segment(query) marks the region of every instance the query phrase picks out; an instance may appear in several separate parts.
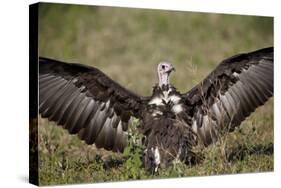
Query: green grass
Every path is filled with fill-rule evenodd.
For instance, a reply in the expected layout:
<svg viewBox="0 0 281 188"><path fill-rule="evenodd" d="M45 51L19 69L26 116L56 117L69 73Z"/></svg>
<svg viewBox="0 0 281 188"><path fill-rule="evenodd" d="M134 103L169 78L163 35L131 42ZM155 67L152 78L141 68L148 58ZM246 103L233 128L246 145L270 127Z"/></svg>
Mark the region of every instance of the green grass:
<svg viewBox="0 0 281 188"><path fill-rule="evenodd" d="M150 95L152 86L156 83L156 67L159 61L167 60L173 63L178 71L172 77L172 83L182 92L187 91L204 78L223 59L238 53L245 52L273 45L273 19L266 17L240 16L152 10L74 6L41 4L39 18L39 55L65 61L86 64L97 67L125 87L141 95ZM65 130L44 119L39 118L39 155L40 185L97 182L137 179L209 175L273 171L273 98L266 105L260 108L242 123L239 129L225 136L215 145L205 148L201 146L194 148L204 158L195 165L176 164L166 169L162 169L159 174L151 175L144 170L139 161L141 146L129 147L123 155L97 149L93 146L89 146L79 140L77 136L68 134ZM123 162L124 155L129 159Z"/></svg>

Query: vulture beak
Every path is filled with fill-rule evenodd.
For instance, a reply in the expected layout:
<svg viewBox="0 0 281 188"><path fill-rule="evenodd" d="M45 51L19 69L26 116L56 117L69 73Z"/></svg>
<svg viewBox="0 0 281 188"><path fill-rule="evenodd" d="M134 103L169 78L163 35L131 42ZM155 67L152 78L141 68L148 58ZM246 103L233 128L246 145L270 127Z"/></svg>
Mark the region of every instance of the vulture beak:
<svg viewBox="0 0 281 188"><path fill-rule="evenodd" d="M172 66L170 70L168 71L169 75L172 71L176 71L174 67Z"/></svg>

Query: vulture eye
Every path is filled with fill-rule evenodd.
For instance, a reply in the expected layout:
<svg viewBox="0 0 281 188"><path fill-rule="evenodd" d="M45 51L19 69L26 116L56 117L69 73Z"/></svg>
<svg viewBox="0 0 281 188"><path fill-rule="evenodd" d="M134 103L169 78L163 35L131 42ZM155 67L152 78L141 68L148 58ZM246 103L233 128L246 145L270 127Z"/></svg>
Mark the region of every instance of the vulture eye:
<svg viewBox="0 0 281 188"><path fill-rule="evenodd" d="M165 69L165 65L162 65L162 69Z"/></svg>

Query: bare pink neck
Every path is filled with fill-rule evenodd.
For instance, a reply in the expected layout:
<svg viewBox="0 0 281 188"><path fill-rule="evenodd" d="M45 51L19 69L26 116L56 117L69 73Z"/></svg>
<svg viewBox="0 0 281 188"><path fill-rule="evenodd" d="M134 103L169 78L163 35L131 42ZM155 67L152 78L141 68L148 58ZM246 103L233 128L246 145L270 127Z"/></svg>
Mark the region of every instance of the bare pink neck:
<svg viewBox="0 0 281 188"><path fill-rule="evenodd" d="M159 73L158 72L159 82L159 86L162 87L164 85L168 85L169 83L169 75L166 73L163 74Z"/></svg>

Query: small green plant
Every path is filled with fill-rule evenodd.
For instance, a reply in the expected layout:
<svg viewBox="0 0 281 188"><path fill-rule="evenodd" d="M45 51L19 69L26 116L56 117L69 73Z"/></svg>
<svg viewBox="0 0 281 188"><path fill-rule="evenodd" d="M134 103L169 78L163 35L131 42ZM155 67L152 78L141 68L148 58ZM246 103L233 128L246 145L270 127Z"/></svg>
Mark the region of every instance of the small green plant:
<svg viewBox="0 0 281 188"><path fill-rule="evenodd" d="M131 145L127 147L126 147L123 154L126 159L126 161L124 165L124 169L126 173L125 172L124 176L127 180L129 178L136 179L140 179L146 173L142 167L143 167L142 163L142 159L144 148L142 145Z"/></svg>
<svg viewBox="0 0 281 188"><path fill-rule="evenodd" d="M142 159L145 147L141 143L144 137L137 129L138 120L134 119L130 125L130 128L128 134L129 138L129 142L123 153L124 157L126 158L126 162L124 164L124 169L126 173L124 173L124 178L129 179L127 178L138 179L143 178L143 177L146 173L143 167L143 161Z"/></svg>

